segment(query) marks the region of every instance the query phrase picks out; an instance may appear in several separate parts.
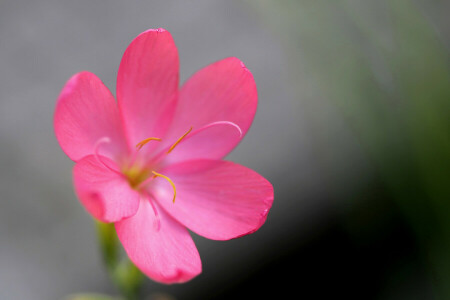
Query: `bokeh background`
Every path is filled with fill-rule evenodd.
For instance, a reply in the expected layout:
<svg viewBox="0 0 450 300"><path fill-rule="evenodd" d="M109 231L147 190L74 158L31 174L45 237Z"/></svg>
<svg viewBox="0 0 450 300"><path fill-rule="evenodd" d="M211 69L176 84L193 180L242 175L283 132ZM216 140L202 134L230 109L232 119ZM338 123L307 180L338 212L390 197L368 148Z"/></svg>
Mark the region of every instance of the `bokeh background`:
<svg viewBox="0 0 450 300"><path fill-rule="evenodd" d="M235 56L243 60L254 76L259 90L259 107L253 126L242 143L228 158L258 171L274 184L275 202L265 225L253 235L226 242L211 241L194 235L203 263L203 274L187 284L167 286L147 281L144 289L146 295L164 294L177 299L251 299L272 294L272 298L327 299L450 299L450 71L449 64L450 30L450 2L442 0L345 0L149 1L122 1L0 0L0 299L61 299L67 295L80 292L93 292L115 295L119 294L110 281L101 260L93 221L78 202L73 192L71 174L72 163L59 148L53 133L52 118L56 99L66 80L77 71L88 70L96 73L114 93L116 74L122 54L133 38L145 29L163 27L171 32L179 49L182 82L198 69L222 58Z"/></svg>

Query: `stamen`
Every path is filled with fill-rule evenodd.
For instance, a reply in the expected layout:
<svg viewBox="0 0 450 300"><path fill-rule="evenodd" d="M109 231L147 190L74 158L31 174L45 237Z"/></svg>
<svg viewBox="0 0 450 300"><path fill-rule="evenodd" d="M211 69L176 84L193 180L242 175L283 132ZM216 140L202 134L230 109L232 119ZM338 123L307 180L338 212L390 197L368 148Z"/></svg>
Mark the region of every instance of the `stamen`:
<svg viewBox="0 0 450 300"><path fill-rule="evenodd" d="M136 145L136 147L138 151L146 144L150 141L161 141L161 139L160 138L150 137L148 138L147 138L143 140Z"/></svg>
<svg viewBox="0 0 450 300"><path fill-rule="evenodd" d="M163 157L171 152L185 137L189 134L189 136L186 140L193 138L196 135L211 127L219 126L224 125L228 125L233 127L237 130L240 139L243 135L243 132L241 128L235 123L230 121L217 121L215 122L211 122L196 130L190 134L189 133L192 131L193 127L191 125L191 128L181 137L167 150L161 150L157 155L156 154L152 160L154 163L158 162L163 159Z"/></svg>
<svg viewBox="0 0 450 300"><path fill-rule="evenodd" d="M158 173L154 171L151 172L154 174L153 178L157 177L161 177L165 179L170 183L172 187L174 192L173 199L173 203L175 203L176 193L176 189L175 185L172 180L168 177L159 173Z"/></svg>
<svg viewBox="0 0 450 300"><path fill-rule="evenodd" d="M123 174L119 171L111 167L102 160L100 155L99 153L99 149L102 144L109 143L111 142L110 138L106 137L104 137L99 139L94 147L94 155L98 162L111 171L119 175L123 176Z"/></svg>
<svg viewBox="0 0 450 300"><path fill-rule="evenodd" d="M182 140L183 139L192 131L193 127L192 127L182 136L171 146L167 152L168 155Z"/></svg>

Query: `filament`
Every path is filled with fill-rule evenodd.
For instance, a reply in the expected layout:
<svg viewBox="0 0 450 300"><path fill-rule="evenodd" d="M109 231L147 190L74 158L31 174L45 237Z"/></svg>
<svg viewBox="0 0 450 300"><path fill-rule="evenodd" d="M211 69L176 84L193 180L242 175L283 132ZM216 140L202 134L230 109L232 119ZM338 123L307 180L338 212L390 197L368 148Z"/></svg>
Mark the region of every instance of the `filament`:
<svg viewBox="0 0 450 300"><path fill-rule="evenodd" d="M179 143L183 141L183 139L187 137L187 140L202 132L207 129L211 127L223 125L228 125L233 127L237 130L240 139L243 135L243 132L241 128L235 123L230 121L215 121L217 122L212 122L207 124L191 133L191 132L193 128L191 125L191 128L182 136L167 150L163 150L156 155L154 156L153 161L155 162L159 162L164 156L165 155L169 154ZM190 133L189 137L186 136Z"/></svg>
<svg viewBox="0 0 450 300"><path fill-rule="evenodd" d="M137 150L139 151L144 145L153 140L154 141L161 141L161 139L160 138L150 137L148 138L147 138L141 141L137 144L136 145Z"/></svg>
<svg viewBox="0 0 450 300"><path fill-rule="evenodd" d="M193 127L191 126L189 130L183 135L171 146L167 152L168 155L183 139L192 131Z"/></svg>
<svg viewBox="0 0 450 300"><path fill-rule="evenodd" d="M171 185L173 189L174 194L173 197L173 203L175 203L176 195L176 188L174 183L170 178L166 176L161 174L154 171L151 172L154 174L153 178L157 177L161 177L167 180Z"/></svg>

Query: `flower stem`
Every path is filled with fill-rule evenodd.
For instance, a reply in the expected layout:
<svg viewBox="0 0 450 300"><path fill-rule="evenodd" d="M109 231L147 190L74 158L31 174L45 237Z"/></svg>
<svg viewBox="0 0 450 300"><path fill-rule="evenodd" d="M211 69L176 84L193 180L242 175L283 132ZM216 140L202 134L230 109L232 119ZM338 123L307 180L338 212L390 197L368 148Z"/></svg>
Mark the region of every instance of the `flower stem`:
<svg viewBox="0 0 450 300"><path fill-rule="evenodd" d="M99 241L101 253L107 270L111 279L125 299L130 300L138 300L143 281L144 277L137 267L126 257L124 258L121 254L121 248L113 223L104 223L96 221L98 239Z"/></svg>

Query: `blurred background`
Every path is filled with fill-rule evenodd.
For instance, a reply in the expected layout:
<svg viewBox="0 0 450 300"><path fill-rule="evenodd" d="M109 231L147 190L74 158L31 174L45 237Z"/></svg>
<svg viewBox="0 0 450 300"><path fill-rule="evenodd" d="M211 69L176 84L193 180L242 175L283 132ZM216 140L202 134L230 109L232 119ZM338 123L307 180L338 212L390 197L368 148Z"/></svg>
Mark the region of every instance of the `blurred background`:
<svg viewBox="0 0 450 300"><path fill-rule="evenodd" d="M72 163L62 152L54 137L52 119L56 99L67 78L82 70L93 71L114 92L117 71L122 54L133 38L146 29L162 27L171 32L180 52L181 83L197 70L217 60L230 56L241 58L254 75L259 90L259 108L253 125L242 144L227 158L256 170L272 182L275 189L275 202L265 225L254 234L226 242L212 241L193 235L203 261L203 274L187 284L166 286L146 280L143 294L168 299L251 299L272 294L272 298L332 299L450 299L450 71L449 58L450 36L450 2L442 0L342 0L150 1L120 1L0 0L0 299L60 299L72 293L91 292L118 295L105 270L99 251L94 223L73 194L71 173Z"/></svg>

